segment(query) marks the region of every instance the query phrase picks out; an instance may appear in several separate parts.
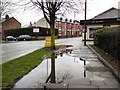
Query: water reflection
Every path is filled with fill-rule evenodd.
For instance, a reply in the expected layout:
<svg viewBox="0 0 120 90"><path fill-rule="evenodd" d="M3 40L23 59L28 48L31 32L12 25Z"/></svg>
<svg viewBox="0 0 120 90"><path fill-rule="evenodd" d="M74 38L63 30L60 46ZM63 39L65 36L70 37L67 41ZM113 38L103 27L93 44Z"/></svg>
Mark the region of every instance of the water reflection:
<svg viewBox="0 0 120 90"><path fill-rule="evenodd" d="M55 72L56 78L55 76L56 83L59 83L64 81L65 80L76 78L79 76L80 77L82 77L84 67L83 66L83 61L80 61L79 58L74 57L70 57L65 53L60 53L55 60L55 64L54 62L55 66L56 69ZM47 64L46 63L47 67L47 74L48 78L47 78L46 82L48 82L51 80L47 80L51 78L51 79L54 77L50 77L50 75L48 77L48 72L50 74L49 71L50 68L52 72L53 68L53 66L50 66L52 63L51 59L49 58L44 60ZM79 70L79 72L77 68L81 69ZM55 55L54 53L53 55Z"/></svg>
<svg viewBox="0 0 120 90"><path fill-rule="evenodd" d="M76 55L77 53L73 53L73 50L69 49L66 49L66 51L58 52L60 53L56 52L58 54L53 53L51 57L57 57L53 59L56 59L54 60L53 61L55 62L52 62L52 59L51 61L50 58L47 59L47 64L48 62L49 59L50 61L49 63L51 62L51 65L53 64L55 65L51 66L51 72L52 73L54 73L54 75L50 77L50 74L48 78L47 78L47 82L56 83L61 83L65 81L71 79L69 80L73 80L83 78L92 78L96 76L90 72L100 72L98 71L104 72L108 70L109 69L107 69L104 67L96 67L98 68L93 67L89 68L91 67L85 67L89 64L90 64L89 58L90 59L94 59L92 60L96 59L95 60L98 58L94 57L94 55L90 57L77 57L77 55ZM50 66L48 66L48 63L47 66L47 76L48 74L48 73ZM103 79L102 77L98 76L95 77ZM49 77L50 80L48 80ZM53 82L50 81L53 80Z"/></svg>
<svg viewBox="0 0 120 90"><path fill-rule="evenodd" d="M43 57L44 59L42 63L27 75L24 77L28 77L26 78L22 78L24 79L19 82L18 82L16 86L21 87L26 87L31 86L33 85L31 84L36 82L37 84L44 83L64 83L68 81L68 82L76 80L79 80L83 78L86 78L90 80L105 80L105 72L109 71L102 65L100 63L97 58L92 57L88 58L90 57L85 58L81 57L77 57L77 54L79 53L74 53L75 51L75 50L74 50L70 52L70 50L68 50L63 52L58 51L54 53L53 53L49 56L45 56ZM35 79L34 80L32 79L31 78L31 77ZM77 50L76 51L80 51L81 50ZM52 56L52 61L51 59Z"/></svg>

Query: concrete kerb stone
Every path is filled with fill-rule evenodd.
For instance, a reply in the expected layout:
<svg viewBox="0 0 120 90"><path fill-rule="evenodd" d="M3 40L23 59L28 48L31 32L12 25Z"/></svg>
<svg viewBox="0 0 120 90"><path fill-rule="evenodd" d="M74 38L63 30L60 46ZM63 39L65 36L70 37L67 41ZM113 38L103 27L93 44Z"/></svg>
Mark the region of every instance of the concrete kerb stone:
<svg viewBox="0 0 120 90"><path fill-rule="evenodd" d="M105 62L107 61L98 54L100 53L98 53L89 45L86 46L93 51L98 57L102 63L106 66L111 69L111 71L120 82L120 77L119 72L112 67L108 62Z"/></svg>

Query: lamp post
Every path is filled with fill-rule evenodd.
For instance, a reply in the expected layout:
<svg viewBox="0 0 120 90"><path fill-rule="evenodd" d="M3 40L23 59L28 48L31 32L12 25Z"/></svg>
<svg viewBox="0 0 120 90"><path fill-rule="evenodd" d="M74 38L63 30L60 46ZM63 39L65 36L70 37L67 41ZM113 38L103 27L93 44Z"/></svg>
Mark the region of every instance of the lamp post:
<svg viewBox="0 0 120 90"><path fill-rule="evenodd" d="M61 39L62 37L62 20L63 20L61 16L60 21L61 22L60 26L61 24L60 29L61 27L60 31L61 29Z"/></svg>
<svg viewBox="0 0 120 90"><path fill-rule="evenodd" d="M85 31L84 29L84 46L86 46L86 34L87 30L86 23L86 17L87 5L87 0L85 0L85 16L84 27Z"/></svg>
<svg viewBox="0 0 120 90"><path fill-rule="evenodd" d="M68 19L66 17L65 21L66 25L65 24L66 29L65 27L66 31L66 35L65 37L69 36L67 34L68 33L67 28L68 30L67 23Z"/></svg>
<svg viewBox="0 0 120 90"><path fill-rule="evenodd" d="M70 33L70 37L72 37L72 20L70 18L70 30L71 28Z"/></svg>

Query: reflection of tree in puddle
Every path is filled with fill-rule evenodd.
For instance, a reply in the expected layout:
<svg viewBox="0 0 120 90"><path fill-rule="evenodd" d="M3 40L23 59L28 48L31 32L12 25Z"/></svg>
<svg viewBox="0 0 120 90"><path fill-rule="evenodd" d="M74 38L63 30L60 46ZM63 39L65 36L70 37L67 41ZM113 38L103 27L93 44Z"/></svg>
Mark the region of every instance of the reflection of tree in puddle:
<svg viewBox="0 0 120 90"><path fill-rule="evenodd" d="M66 80L71 79L73 77L69 72L69 71L66 72L62 74L63 73L57 73L57 77L56 80L57 78L57 83L61 83L65 81Z"/></svg>
<svg viewBox="0 0 120 90"><path fill-rule="evenodd" d="M55 72L56 74L55 69L55 57L56 59L58 54L59 55L62 57L64 52L65 53L70 52L71 54L72 50L70 49L62 49L57 52L53 50L54 51L52 51L50 56L47 56L47 58L51 58L51 72L47 79L46 80L46 84L47 82L56 83L56 79ZM58 83L62 82L67 79L68 79L72 77L68 72L66 73L62 75L63 74L57 74L60 76L57 77L57 81ZM68 46L66 47L71 47L69 46ZM48 65L47 64L47 66L48 66Z"/></svg>

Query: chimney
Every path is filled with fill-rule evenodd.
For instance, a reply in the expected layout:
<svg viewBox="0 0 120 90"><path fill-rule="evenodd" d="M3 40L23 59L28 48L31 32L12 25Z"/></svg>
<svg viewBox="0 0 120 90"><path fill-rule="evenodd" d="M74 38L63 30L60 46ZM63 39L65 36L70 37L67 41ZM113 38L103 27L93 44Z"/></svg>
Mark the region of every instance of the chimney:
<svg viewBox="0 0 120 90"><path fill-rule="evenodd" d="M30 27L32 27L32 22L30 22Z"/></svg>
<svg viewBox="0 0 120 90"><path fill-rule="evenodd" d="M7 21L9 19L9 15L6 15L5 18Z"/></svg>

